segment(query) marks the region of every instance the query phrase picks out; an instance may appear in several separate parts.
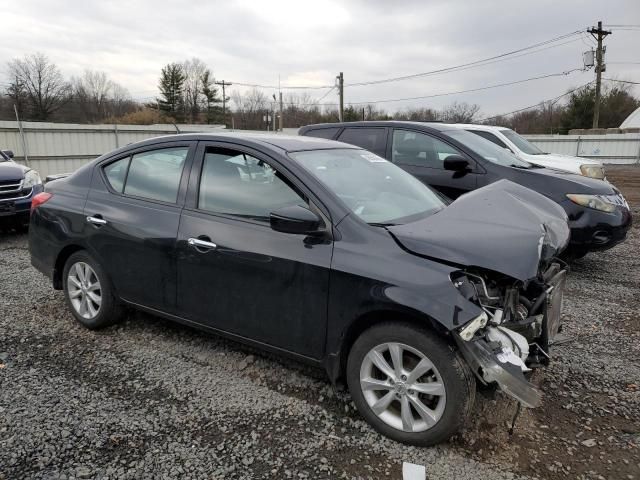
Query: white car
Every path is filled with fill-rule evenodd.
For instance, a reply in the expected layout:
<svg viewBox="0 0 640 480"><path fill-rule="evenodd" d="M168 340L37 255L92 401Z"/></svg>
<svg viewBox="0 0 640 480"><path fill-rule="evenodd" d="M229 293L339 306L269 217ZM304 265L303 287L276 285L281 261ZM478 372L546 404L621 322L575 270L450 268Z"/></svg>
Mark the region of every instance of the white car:
<svg viewBox="0 0 640 480"><path fill-rule="evenodd" d="M470 124L455 124L456 127L461 128L478 135L510 151L521 159L541 166L570 172L598 179L605 179L604 166L599 162L594 160L571 156L544 152L519 134L510 129L504 127Z"/></svg>

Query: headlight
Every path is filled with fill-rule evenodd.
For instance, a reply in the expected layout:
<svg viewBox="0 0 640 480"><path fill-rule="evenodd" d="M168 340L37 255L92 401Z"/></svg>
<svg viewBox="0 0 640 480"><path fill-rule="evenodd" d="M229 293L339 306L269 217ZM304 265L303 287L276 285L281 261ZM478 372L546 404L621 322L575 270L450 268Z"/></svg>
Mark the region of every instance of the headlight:
<svg viewBox="0 0 640 480"><path fill-rule="evenodd" d="M614 212L616 208L615 204L610 202L606 199L602 198L602 196L595 195L575 194L567 194L566 196L573 202L579 205L601 211L608 212Z"/></svg>
<svg viewBox="0 0 640 480"><path fill-rule="evenodd" d="M601 165L595 164L585 164L580 166L580 170L583 176L599 179L605 179L604 169Z"/></svg>
<svg viewBox="0 0 640 480"><path fill-rule="evenodd" d="M25 173L25 178L23 184L23 188L29 188L42 184L42 181L37 171L33 170L30 170Z"/></svg>

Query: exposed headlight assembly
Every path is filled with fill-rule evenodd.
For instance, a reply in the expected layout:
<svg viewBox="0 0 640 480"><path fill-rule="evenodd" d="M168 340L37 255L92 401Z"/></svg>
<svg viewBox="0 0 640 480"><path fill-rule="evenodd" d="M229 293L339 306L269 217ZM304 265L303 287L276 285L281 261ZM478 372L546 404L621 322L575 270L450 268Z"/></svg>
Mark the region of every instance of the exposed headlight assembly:
<svg viewBox="0 0 640 480"><path fill-rule="evenodd" d="M615 211L616 205L610 202L609 200L598 195L576 194L567 194L566 197L576 204L589 208L610 213Z"/></svg>
<svg viewBox="0 0 640 480"><path fill-rule="evenodd" d="M580 166L580 170L583 176L599 179L605 179L604 169L601 165L597 164L584 164Z"/></svg>
<svg viewBox="0 0 640 480"><path fill-rule="evenodd" d="M31 188L37 185L42 184L42 181L37 171L33 170L30 170L25 173L25 177L23 183L23 188Z"/></svg>

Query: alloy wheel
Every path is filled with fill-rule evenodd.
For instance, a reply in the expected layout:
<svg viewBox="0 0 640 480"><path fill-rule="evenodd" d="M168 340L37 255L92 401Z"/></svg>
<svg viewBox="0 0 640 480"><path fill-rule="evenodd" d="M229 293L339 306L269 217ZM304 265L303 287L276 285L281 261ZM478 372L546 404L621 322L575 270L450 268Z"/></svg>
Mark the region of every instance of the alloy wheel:
<svg viewBox="0 0 640 480"><path fill-rule="evenodd" d="M85 319L94 319L99 313L102 301L102 291L99 279L91 266L84 262L77 262L71 266L68 273L67 280L67 290L70 301L76 312Z"/></svg>
<svg viewBox="0 0 640 480"><path fill-rule="evenodd" d="M360 370L360 386L365 400L375 415L388 425L404 432L421 432L432 428L442 417L446 403L445 386L437 369L428 357L414 348L401 343L390 342L379 345L371 349L363 359Z"/></svg>

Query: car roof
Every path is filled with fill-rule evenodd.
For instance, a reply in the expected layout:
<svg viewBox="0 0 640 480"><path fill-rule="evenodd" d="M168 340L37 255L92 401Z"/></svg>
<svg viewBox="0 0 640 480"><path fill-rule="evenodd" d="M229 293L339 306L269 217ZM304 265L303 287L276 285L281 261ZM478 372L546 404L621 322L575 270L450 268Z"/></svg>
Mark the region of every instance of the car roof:
<svg viewBox="0 0 640 480"><path fill-rule="evenodd" d="M314 124L301 127L301 131L313 130L327 128L358 127L418 127L427 130L445 131L450 129L451 125L438 122L403 121L395 120L390 120L388 121L367 121L345 122Z"/></svg>
<svg viewBox="0 0 640 480"><path fill-rule="evenodd" d="M158 136L128 145L110 153L110 157L114 153L165 142L178 141L200 141L223 142L236 141L239 145L252 146L260 146L277 149L286 152L312 150L344 148L353 149L360 149L360 147L336 141L319 138L271 133L243 132L223 132L219 133L193 133Z"/></svg>
<svg viewBox="0 0 640 480"><path fill-rule="evenodd" d="M487 125L473 124L467 124L457 123L455 124L449 124L454 127L465 129L472 129L482 131L500 131L509 130L509 128L500 126Z"/></svg>

